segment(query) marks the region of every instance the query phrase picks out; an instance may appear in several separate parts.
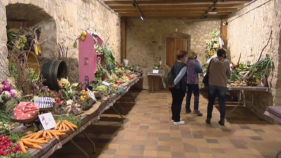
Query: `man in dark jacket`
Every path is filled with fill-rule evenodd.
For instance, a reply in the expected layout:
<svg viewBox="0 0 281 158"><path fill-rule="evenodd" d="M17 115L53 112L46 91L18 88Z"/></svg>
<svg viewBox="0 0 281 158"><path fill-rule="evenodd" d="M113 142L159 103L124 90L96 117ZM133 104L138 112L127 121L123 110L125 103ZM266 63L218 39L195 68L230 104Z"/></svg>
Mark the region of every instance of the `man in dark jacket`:
<svg viewBox="0 0 281 158"><path fill-rule="evenodd" d="M186 73L180 76L182 77L179 78L179 82L175 83L174 81L174 87L170 88L172 95L172 104L171 108L172 114L172 120L174 121L174 125L181 125L185 123L185 122L180 119L181 106L185 95L186 89ZM176 76L180 73L181 69L182 70L186 72L186 64L184 63L187 53L186 51L181 51L177 53L177 63L176 61L172 68Z"/></svg>
<svg viewBox="0 0 281 158"><path fill-rule="evenodd" d="M209 92L208 101L207 116L206 123L209 125L212 117L213 106L215 101L215 96L217 95L218 96L220 112L220 119L218 123L223 126L225 122L225 101L227 89L227 81L231 74L229 61L226 58L226 50L224 49L218 49L217 54L218 57L212 59L210 63L209 64L209 69L208 67L209 73Z"/></svg>

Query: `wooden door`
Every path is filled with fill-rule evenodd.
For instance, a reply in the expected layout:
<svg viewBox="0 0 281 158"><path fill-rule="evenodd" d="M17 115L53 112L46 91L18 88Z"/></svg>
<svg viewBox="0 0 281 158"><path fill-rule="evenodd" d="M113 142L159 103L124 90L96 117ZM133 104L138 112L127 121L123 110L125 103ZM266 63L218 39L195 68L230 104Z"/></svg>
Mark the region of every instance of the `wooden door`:
<svg viewBox="0 0 281 158"><path fill-rule="evenodd" d="M167 38L166 39L166 65L170 66L171 67L177 59L176 57L176 53L181 50L187 50L187 39L183 38L175 38L169 37Z"/></svg>

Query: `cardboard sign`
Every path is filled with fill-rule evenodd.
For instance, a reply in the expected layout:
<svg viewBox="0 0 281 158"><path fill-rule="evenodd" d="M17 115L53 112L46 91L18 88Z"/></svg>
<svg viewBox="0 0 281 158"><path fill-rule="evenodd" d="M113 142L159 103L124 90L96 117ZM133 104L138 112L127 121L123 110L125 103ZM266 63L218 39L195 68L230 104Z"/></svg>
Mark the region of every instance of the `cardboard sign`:
<svg viewBox="0 0 281 158"><path fill-rule="evenodd" d="M106 82L107 81L102 81L102 85L103 84L106 86L110 86L110 83Z"/></svg>
<svg viewBox="0 0 281 158"><path fill-rule="evenodd" d="M156 70L154 68L152 73L159 73L159 70Z"/></svg>
<svg viewBox="0 0 281 158"><path fill-rule="evenodd" d="M42 114L38 116L42 126L43 126L44 130L48 130L54 128L55 128L56 124L56 123L53 116L51 112L43 114Z"/></svg>
<svg viewBox="0 0 281 158"><path fill-rule="evenodd" d="M97 99L95 97L94 93L87 88L87 92L88 92L90 97L95 101L97 101Z"/></svg>

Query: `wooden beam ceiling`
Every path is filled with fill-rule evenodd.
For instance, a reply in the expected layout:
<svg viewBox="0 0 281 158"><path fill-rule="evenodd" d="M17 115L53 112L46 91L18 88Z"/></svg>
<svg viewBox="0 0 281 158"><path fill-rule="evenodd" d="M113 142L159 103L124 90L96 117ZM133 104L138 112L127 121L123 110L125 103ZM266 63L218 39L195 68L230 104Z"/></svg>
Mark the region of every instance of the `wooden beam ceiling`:
<svg viewBox="0 0 281 158"><path fill-rule="evenodd" d="M225 2L222 0L216 1L218 0L135 0L137 2L138 6L141 10L146 19L147 18L201 18L205 15L210 18L224 18L238 9L244 6L244 4L252 0L225 0ZM139 18L141 14L138 8L133 6L134 0L105 0L104 2L112 9L116 12L122 17L135 18ZM214 3L217 2L215 6L216 10L217 10L217 14L213 15L207 14L207 12L214 8Z"/></svg>

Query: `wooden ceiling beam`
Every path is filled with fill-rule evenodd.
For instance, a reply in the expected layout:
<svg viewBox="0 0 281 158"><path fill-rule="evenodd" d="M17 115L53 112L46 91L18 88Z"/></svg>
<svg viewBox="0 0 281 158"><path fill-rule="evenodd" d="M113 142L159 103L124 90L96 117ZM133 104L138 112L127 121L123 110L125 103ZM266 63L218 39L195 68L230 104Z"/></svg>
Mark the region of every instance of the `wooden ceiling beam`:
<svg viewBox="0 0 281 158"><path fill-rule="evenodd" d="M164 11L172 11L170 12L177 11L184 11L188 10L192 11L197 10L206 10L209 8L207 7L199 7L197 8L179 8L175 9L171 8L160 8L154 9L156 8L150 8L142 9L142 11L161 11L159 12ZM136 8L132 8L128 9L116 9L113 11L120 12L127 12L138 11L138 9ZM235 8L227 8L221 7L216 9L218 10L216 11L228 11L232 12L238 10Z"/></svg>
<svg viewBox="0 0 281 158"><path fill-rule="evenodd" d="M201 13L147 13L143 15L146 17L161 16L165 17L166 16L201 16L206 12L202 11ZM119 15L123 17L136 17L142 15L139 12L137 13L120 13ZM228 13L223 13L218 12L218 13L214 15L228 15ZM209 13L208 15L210 15Z"/></svg>
<svg viewBox="0 0 281 158"><path fill-rule="evenodd" d="M213 5L211 4L200 4L202 5L195 4L197 5L193 4L183 5L174 4L172 5L140 5L138 6L142 9L173 9L190 8L196 8L209 7ZM218 4L217 3L216 8L240 8L242 4L239 5L235 4ZM114 10L121 9L132 9L135 7L132 5L114 5L109 7Z"/></svg>
<svg viewBox="0 0 281 158"><path fill-rule="evenodd" d="M144 20L145 19L162 19L173 18L177 18L181 19L183 18L190 19L201 19L202 15L168 15L162 16L164 15L160 16L162 15L155 15L153 16L145 16ZM208 18L223 18L228 16L222 15L209 15ZM140 16L128 16L125 18L130 19L140 19Z"/></svg>
<svg viewBox="0 0 281 158"><path fill-rule="evenodd" d="M205 3L210 4L214 2L213 0L136 0L138 4L170 4L176 4L183 3L187 4L190 3L197 4L201 3L201 4ZM104 0L105 4L109 5L120 4L124 5L125 4L133 4L133 0ZM222 3L246 3L252 1L250 0L228 0L224 2L219 2Z"/></svg>
<svg viewBox="0 0 281 158"><path fill-rule="evenodd" d="M207 11L203 10L199 10L197 11L143 11L143 13L144 15L151 14L159 13L164 14L172 14L170 13L175 14L203 14ZM118 12L119 15L128 14L140 14L140 12L138 11L132 11L130 12ZM231 11L217 11L219 15L220 14L224 14L226 15L232 13Z"/></svg>

